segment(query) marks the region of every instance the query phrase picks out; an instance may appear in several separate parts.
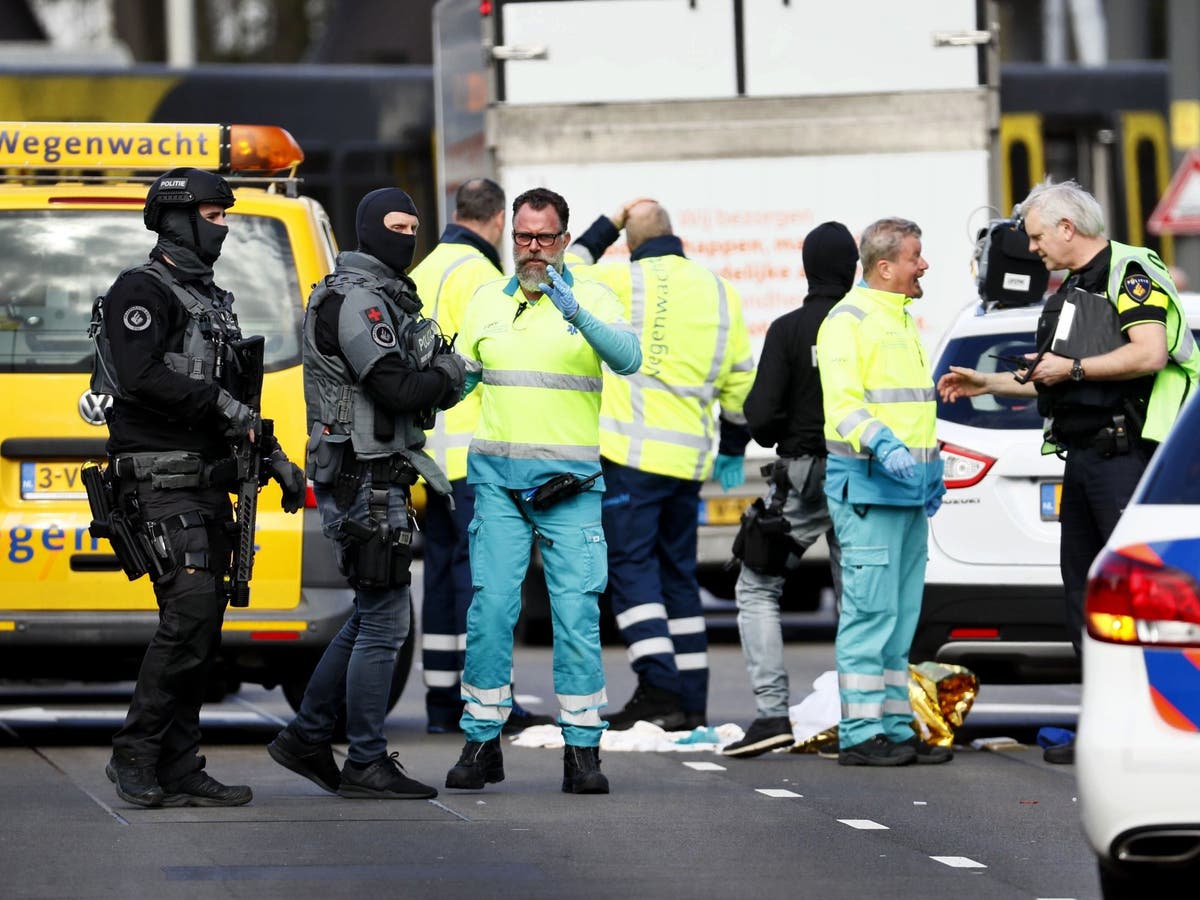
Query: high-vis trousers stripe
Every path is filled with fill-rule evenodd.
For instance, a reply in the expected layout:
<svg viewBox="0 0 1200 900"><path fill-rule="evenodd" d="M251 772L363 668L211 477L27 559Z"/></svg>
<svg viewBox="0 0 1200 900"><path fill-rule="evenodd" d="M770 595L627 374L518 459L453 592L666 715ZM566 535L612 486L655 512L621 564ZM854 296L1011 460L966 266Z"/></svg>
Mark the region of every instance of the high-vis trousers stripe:
<svg viewBox="0 0 1200 900"><path fill-rule="evenodd" d="M609 548L609 579L612 608L639 681L680 695L684 712L706 713L708 685L707 638L696 576L696 540L700 483L646 472L601 459L607 491L603 505L605 531Z"/></svg>
<svg viewBox="0 0 1200 900"><path fill-rule="evenodd" d="M907 688L908 655L920 611L927 554L927 520L922 507L871 506L860 516L851 504L829 499L828 504L841 549L842 581L842 604L835 646L842 714L839 730L840 747L850 747L881 733L894 742L912 737L912 711Z"/></svg>
<svg viewBox="0 0 1200 900"><path fill-rule="evenodd" d="M589 491L540 512L524 505L525 512L552 543L543 542L540 547L554 624L553 666L555 691L560 700L559 718L567 745L597 747L605 725L596 711L605 702L599 628L599 595L607 581L607 551L600 522L600 492ZM482 690L508 690L506 704L511 705L509 686L512 670L513 630L520 612L520 593L533 542L532 528L503 486L479 483L476 487L475 515L470 526L470 555L474 595L467 617L467 646L463 682L464 696L471 685L473 691L460 722L468 741L487 741L499 735L504 721L487 709ZM568 701L572 708L560 708Z"/></svg>

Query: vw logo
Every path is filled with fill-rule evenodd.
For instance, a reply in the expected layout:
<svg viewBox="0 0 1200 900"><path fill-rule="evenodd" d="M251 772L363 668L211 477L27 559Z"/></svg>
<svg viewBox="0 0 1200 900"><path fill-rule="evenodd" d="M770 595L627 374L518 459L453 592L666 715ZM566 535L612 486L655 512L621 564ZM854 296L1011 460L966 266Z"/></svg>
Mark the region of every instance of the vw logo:
<svg viewBox="0 0 1200 900"><path fill-rule="evenodd" d="M84 392L80 397L78 403L78 410L82 419L89 424L96 426L102 426L106 423L105 412L113 403L111 395L94 393L90 390Z"/></svg>

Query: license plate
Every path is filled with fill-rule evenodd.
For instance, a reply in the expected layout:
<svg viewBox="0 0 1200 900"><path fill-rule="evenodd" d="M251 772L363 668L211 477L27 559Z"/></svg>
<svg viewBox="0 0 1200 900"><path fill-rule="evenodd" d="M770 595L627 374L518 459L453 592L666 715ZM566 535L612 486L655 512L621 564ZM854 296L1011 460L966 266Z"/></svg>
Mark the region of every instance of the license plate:
<svg viewBox="0 0 1200 900"><path fill-rule="evenodd" d="M68 500L87 499L80 472L80 463L57 463L21 462L20 497L26 500Z"/></svg>
<svg viewBox="0 0 1200 900"><path fill-rule="evenodd" d="M1061 503L1062 487L1061 482L1041 482L1040 487L1040 513L1042 521L1058 521Z"/></svg>
<svg viewBox="0 0 1200 900"><path fill-rule="evenodd" d="M700 513L700 524L713 525L735 525L739 523L742 512L753 501L753 497L714 497L702 501Z"/></svg>

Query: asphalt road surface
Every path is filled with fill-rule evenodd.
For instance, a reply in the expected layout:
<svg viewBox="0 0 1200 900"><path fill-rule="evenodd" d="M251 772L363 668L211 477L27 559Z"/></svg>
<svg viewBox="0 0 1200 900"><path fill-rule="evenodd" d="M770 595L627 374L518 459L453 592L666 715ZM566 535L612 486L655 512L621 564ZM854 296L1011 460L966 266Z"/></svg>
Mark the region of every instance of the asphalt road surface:
<svg viewBox="0 0 1200 900"><path fill-rule="evenodd" d="M1001 753L960 747L950 765L871 770L845 767L815 755L778 752L754 759L728 759L712 752L604 752L601 758L613 792L605 797L561 794L561 751L505 745L506 780L481 792L445 791L432 801L350 801L331 796L272 762L263 748L291 714L280 692L251 688L204 709L208 770L223 781L252 784L255 801L243 808L144 810L119 801L103 772L110 737L123 716L131 686L0 684L0 898L320 898L363 897L682 898L796 897L906 900L1099 897L1095 864L1079 828L1073 768L1048 766L1032 743L1038 726L1072 724L1079 686L983 687L959 739L1012 735L1025 746ZM461 736L426 736L420 673L415 668L407 690L388 720L389 744L412 775L440 788L461 747ZM710 724L747 724L753 715L752 696L737 643L713 645ZM553 711L550 648L517 648L517 694L531 710ZM826 639L788 644L794 703L833 662L832 645ZM611 706L622 707L635 686L622 648L605 651Z"/></svg>

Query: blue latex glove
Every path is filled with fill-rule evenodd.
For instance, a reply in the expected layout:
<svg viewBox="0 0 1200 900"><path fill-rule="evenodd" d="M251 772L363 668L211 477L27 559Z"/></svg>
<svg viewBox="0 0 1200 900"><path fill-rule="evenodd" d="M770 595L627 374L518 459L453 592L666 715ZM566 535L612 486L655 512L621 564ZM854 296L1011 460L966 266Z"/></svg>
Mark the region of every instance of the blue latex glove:
<svg viewBox="0 0 1200 900"><path fill-rule="evenodd" d="M909 450L901 445L888 453L881 461L884 468L892 476L902 480L907 480L915 474L916 468L916 462Z"/></svg>
<svg viewBox="0 0 1200 900"><path fill-rule="evenodd" d="M927 517L932 517L939 509L942 504L941 494L929 499L925 504L924 509Z"/></svg>
<svg viewBox="0 0 1200 900"><path fill-rule="evenodd" d="M715 460L713 473L715 479L721 484L723 491L728 491L741 485L745 482L744 456L737 456L718 454Z"/></svg>
<svg viewBox="0 0 1200 900"><path fill-rule="evenodd" d="M579 310L579 306L570 288L553 266L547 266L549 284L541 283L537 286L551 301L560 312L564 319L571 320Z"/></svg>

